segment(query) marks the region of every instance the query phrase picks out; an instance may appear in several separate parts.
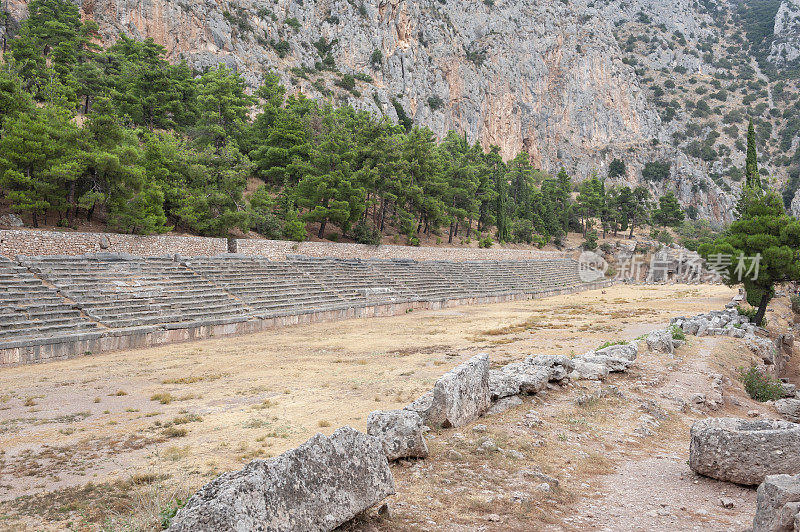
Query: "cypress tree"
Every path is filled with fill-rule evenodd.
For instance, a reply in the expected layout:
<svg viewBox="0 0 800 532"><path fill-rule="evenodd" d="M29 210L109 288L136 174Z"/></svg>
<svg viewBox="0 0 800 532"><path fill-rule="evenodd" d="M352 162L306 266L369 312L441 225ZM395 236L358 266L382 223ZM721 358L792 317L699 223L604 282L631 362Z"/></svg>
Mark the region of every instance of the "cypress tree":
<svg viewBox="0 0 800 532"><path fill-rule="evenodd" d="M761 183L757 160L756 141L754 126L751 118L748 125L747 144L746 166L745 170L746 182L746 186L752 188L761 189Z"/></svg>

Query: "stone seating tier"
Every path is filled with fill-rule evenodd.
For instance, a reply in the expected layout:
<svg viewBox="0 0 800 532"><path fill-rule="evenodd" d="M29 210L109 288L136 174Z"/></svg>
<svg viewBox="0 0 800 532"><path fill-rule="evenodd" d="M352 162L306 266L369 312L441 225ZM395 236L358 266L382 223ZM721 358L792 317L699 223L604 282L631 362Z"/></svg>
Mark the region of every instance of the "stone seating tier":
<svg viewBox="0 0 800 532"><path fill-rule="evenodd" d="M393 260L379 259L363 260L291 256L281 261L232 254L207 257L140 257L118 254L100 253L95 255L31 257L18 257L16 261L0 258L0 352L8 342L41 340L51 342L53 338L95 331L105 334L122 334L128 330L160 328L171 329L240 322L262 318L271 318L363 308L383 305L424 303L546 293L565 288L581 288L576 261L564 258L465 262Z"/></svg>

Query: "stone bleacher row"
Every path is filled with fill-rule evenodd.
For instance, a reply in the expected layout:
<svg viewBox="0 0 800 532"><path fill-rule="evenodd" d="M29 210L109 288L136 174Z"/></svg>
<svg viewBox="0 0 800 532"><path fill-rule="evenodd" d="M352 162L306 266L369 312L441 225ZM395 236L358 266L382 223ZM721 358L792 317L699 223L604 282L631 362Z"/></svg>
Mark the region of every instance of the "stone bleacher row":
<svg viewBox="0 0 800 532"><path fill-rule="evenodd" d="M96 255L31 257L18 257L16 262L0 258L0 351L13 342L28 342L78 334L113 332L118 334L144 327L181 328L229 323L388 304L466 299L515 294L534 294L581 286L576 261L560 258L514 261L446 262L418 262L407 260L370 260L294 257L281 261L271 261L265 258L234 255L181 259L177 257L138 257L120 254L101 253Z"/></svg>

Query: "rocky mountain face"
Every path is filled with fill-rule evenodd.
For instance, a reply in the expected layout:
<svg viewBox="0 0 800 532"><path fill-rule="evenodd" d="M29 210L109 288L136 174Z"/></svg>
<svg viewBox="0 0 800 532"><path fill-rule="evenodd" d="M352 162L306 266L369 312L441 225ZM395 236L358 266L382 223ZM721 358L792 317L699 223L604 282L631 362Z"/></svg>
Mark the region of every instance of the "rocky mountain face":
<svg viewBox="0 0 800 532"><path fill-rule="evenodd" d="M784 0L780 5L776 14L773 29L774 39L770 46L770 50L769 61L776 66L782 66L790 64L800 58L800 0Z"/></svg>
<svg viewBox="0 0 800 532"><path fill-rule="evenodd" d="M561 0L553 2L534 0L258 0L77 0L85 16L97 20L105 41L112 42L121 32L137 38L150 37L167 49L171 61L184 60L199 70L222 62L238 70L255 87L269 70L279 73L289 90L384 114L395 120L403 114L442 137L452 128L487 146L496 144L507 159L524 150L536 166L555 173L562 165L579 180L596 172L603 177L615 157L626 162L626 175L614 179L631 184L646 182L657 195L671 189L702 218L730 221L740 183L747 109L766 104L757 117L770 127L763 140L764 165L779 189L787 184L794 161L789 157L798 144L797 130L783 143L787 111L797 100L796 82L766 78L749 54L734 4L677 0ZM799 0L783 0L774 18L774 58L788 64L800 54L797 19ZM667 179L646 181L641 168L654 161L671 163ZM6 0L11 30L25 14L25 0ZM789 144L782 155L770 146L782 144ZM793 202L800 215L800 195ZM780 97L775 96L775 85L781 83Z"/></svg>

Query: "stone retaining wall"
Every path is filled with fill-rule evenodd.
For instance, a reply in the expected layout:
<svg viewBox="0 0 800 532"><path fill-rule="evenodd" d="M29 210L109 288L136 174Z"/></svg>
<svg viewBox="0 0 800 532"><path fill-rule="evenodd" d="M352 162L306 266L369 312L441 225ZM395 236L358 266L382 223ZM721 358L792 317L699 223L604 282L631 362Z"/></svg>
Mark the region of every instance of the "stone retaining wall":
<svg viewBox="0 0 800 532"><path fill-rule="evenodd" d="M16 230L0 230L0 255L13 259L18 255L34 256L57 255L78 255L102 252L126 253L144 257L176 254L189 257L223 254L229 252L227 239L189 236L161 235L144 236L109 233L89 233L25 230ZM372 246L357 244L343 244L328 242L297 242L260 239L236 239L237 253L253 256L262 256L274 260L283 260L289 255L303 255L315 257L376 259L400 258L422 261L517 260L562 257L560 253L533 250L492 248L487 249L471 248L419 247L391 245Z"/></svg>
<svg viewBox="0 0 800 532"><path fill-rule="evenodd" d="M435 301L423 301L356 307L346 309L308 313L264 319L251 319L246 321L181 328L168 328L156 326L142 327L130 330L106 331L96 331L73 336L69 339L56 338L50 343L40 341L10 343L9 347L0 350L0 367L39 363L116 350L150 347L172 343L253 333L278 327L359 318L400 315L411 309L437 309L470 304L486 304L546 297L611 286L612 281L600 281L579 286L539 292L535 294L516 294Z"/></svg>

